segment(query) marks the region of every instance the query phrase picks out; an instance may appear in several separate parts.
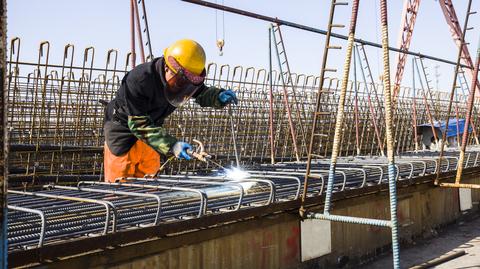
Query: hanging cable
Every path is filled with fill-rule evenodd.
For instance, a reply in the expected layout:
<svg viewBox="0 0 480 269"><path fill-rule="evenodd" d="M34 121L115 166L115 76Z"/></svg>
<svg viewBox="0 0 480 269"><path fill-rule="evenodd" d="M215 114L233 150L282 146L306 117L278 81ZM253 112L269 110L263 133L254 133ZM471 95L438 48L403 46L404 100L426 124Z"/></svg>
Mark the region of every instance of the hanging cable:
<svg viewBox="0 0 480 269"><path fill-rule="evenodd" d="M225 13L226 12L222 11L222 27L221 32L222 30L222 34L221 38L219 38L218 29L218 11L216 8L215 13L215 26L216 44L217 48L218 47L220 56L223 56L223 48L225 44L225 22L224 17ZM222 0L222 5L224 5L224 0ZM214 2L217 3L217 1Z"/></svg>

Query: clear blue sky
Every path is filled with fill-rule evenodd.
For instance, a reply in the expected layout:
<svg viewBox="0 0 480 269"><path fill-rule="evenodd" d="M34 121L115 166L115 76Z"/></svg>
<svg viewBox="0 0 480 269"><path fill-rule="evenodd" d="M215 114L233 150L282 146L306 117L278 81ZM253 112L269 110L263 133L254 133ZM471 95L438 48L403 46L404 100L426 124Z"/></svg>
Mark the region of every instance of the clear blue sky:
<svg viewBox="0 0 480 269"><path fill-rule="evenodd" d="M89 45L96 48L96 65L104 65L106 52L110 48L118 49L122 60L130 49L129 0L83 0L79 1L55 0L8 0L7 5L8 11L8 38L19 36L22 41L22 60L36 61L39 42L46 40L51 42L51 62L60 63L64 45L70 42L76 46L77 63L80 63L80 51ZM208 61L225 64L268 68L268 23L234 14L225 13L225 42L224 55L219 57L215 42L215 10L175 0L146 0L151 37L155 55L160 56L164 48L174 41L181 38L193 38L203 45L207 53ZM216 0L226 5L319 28L326 29L330 0L319 0L288 1L282 0L244 0L240 1L226 0ZM411 50L456 61L457 50L450 36L449 30L437 1L431 0L423 0L421 5L412 43ZM324 36L286 27L282 29L292 72L319 75L322 55ZM379 28L379 1L361 0L356 37L376 42L381 40ZM396 47L402 4L401 0L389 0L389 32L391 45ZM477 47L480 25L479 15L473 15L470 25L476 27L475 31L470 31L467 37L473 58ZM440 63L440 88L451 88L453 67ZM378 75L377 67L381 66L381 50L371 48L367 50L375 75ZM351 7L338 7L335 22L349 25ZM466 1L454 1L462 26L466 9ZM344 52L331 55L331 65L338 67L343 66ZM411 69L408 62L404 84L409 86ZM472 9L480 11L480 1L474 1ZM427 61L433 76L435 63ZM395 62L395 54L391 53L392 68ZM346 34L346 28L338 33ZM222 13L217 12L220 22ZM336 39L336 44L345 42Z"/></svg>

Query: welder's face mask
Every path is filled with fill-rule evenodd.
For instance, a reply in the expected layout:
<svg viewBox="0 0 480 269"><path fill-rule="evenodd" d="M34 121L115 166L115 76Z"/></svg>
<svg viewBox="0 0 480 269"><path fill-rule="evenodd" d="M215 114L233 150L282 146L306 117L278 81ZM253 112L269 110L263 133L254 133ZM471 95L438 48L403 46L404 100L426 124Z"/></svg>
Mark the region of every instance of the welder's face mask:
<svg viewBox="0 0 480 269"><path fill-rule="evenodd" d="M196 75L192 73L180 66L176 60L172 57L168 57L169 64L176 70L176 72L169 67L170 71L174 73L173 77L170 78L167 82L167 86L165 90L165 95L167 100L171 105L175 107L179 107L186 103L196 92L200 88L203 83L206 74L205 69L200 75Z"/></svg>

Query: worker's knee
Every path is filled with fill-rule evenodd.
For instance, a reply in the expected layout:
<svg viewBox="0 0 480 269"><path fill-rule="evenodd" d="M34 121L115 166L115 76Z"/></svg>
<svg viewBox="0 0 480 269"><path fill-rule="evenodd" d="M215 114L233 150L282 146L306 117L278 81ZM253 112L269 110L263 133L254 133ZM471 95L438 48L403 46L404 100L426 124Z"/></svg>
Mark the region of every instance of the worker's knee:
<svg viewBox="0 0 480 269"><path fill-rule="evenodd" d="M130 151L124 154L119 156L114 155L109 149L105 143L104 150L104 158L105 182L115 182L116 179L129 177L133 176L135 170L134 165L132 161Z"/></svg>

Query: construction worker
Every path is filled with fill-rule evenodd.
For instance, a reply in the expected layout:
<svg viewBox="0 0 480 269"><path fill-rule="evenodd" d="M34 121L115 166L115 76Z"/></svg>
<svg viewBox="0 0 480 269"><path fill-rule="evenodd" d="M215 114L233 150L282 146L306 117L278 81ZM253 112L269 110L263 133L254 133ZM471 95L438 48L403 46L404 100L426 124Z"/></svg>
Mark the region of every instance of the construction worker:
<svg viewBox="0 0 480 269"><path fill-rule="evenodd" d="M160 154L167 155L173 155L178 159L190 160L191 158L187 151L192 149L191 145L186 142L180 141L168 134L162 126L166 117L192 97L202 107L222 108L229 104L238 102L236 95L232 90L228 90L205 86L204 82L206 74L205 67L206 57L203 48L193 40L184 39L176 42L164 50L164 57L157 58L150 62L139 65L125 75L114 99L108 103L105 114L104 132L105 136L104 157L105 181L110 182L127 177L142 177L147 174L155 174L160 167Z"/></svg>

